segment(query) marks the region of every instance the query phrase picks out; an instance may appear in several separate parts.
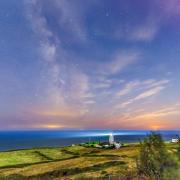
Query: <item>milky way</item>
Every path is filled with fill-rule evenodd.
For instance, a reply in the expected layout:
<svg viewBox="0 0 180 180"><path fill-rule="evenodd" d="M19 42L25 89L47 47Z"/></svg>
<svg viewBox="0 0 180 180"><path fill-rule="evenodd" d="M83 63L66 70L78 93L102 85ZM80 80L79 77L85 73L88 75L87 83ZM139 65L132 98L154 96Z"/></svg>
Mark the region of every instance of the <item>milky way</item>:
<svg viewBox="0 0 180 180"><path fill-rule="evenodd" d="M180 85L179 81L180 75L180 2L176 0L149 0L145 1L139 0L118 0L85 0L14 0L10 1L2 0L0 4L1 8L0 17L0 111L0 128L5 129L54 129L58 128L99 129L180 129Z"/></svg>

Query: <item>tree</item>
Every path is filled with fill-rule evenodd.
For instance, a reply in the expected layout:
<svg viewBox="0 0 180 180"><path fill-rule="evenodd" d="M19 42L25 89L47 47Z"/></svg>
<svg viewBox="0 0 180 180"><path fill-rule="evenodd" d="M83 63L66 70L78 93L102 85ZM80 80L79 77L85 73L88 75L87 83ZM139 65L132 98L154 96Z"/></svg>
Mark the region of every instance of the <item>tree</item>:
<svg viewBox="0 0 180 180"><path fill-rule="evenodd" d="M137 161L137 164L138 172L140 175L144 175L150 178L150 179L154 179L158 180L163 179L163 175L166 170L167 172L167 169L176 165L175 161L171 158L171 156L168 152L165 145L163 140L160 134L157 134L152 132L152 133L145 138L143 142L140 143L140 152L139 157Z"/></svg>
<svg viewBox="0 0 180 180"><path fill-rule="evenodd" d="M180 137L178 136L177 135L178 140L178 144L177 151L178 158L180 161Z"/></svg>

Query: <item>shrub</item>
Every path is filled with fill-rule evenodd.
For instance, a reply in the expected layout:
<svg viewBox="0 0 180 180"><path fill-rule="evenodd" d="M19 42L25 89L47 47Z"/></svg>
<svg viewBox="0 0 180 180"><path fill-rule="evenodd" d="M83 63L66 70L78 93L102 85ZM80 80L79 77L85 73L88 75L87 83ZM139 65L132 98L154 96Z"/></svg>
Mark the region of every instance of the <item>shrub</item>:
<svg viewBox="0 0 180 180"><path fill-rule="evenodd" d="M179 161L180 159L180 137L178 135L178 141L177 154Z"/></svg>
<svg viewBox="0 0 180 180"><path fill-rule="evenodd" d="M140 153L137 162L138 173L141 175L143 175L147 176L151 179L156 179L158 180L163 179L164 172L168 171L171 167L176 167L176 163L175 161L168 152L165 145L163 140L160 134L156 134L152 132L150 135L145 138L143 142L140 143Z"/></svg>

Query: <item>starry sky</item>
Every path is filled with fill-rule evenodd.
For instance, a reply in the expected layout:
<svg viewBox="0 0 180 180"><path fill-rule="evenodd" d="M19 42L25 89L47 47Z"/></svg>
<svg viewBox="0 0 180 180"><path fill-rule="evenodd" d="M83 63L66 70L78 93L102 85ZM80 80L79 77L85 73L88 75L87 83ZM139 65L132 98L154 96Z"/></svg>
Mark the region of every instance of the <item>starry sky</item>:
<svg viewBox="0 0 180 180"><path fill-rule="evenodd" d="M180 0L70 0L0 0L0 15L0 129L75 129L149 129L153 130L160 129L180 129Z"/></svg>

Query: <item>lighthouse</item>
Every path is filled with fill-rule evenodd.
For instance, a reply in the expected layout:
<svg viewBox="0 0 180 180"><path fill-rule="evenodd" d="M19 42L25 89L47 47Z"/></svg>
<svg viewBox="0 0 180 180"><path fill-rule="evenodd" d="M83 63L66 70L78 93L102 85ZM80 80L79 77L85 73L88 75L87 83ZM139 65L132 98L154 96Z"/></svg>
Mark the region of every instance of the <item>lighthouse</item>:
<svg viewBox="0 0 180 180"><path fill-rule="evenodd" d="M114 144L114 137L112 133L109 135L109 143L110 145Z"/></svg>

